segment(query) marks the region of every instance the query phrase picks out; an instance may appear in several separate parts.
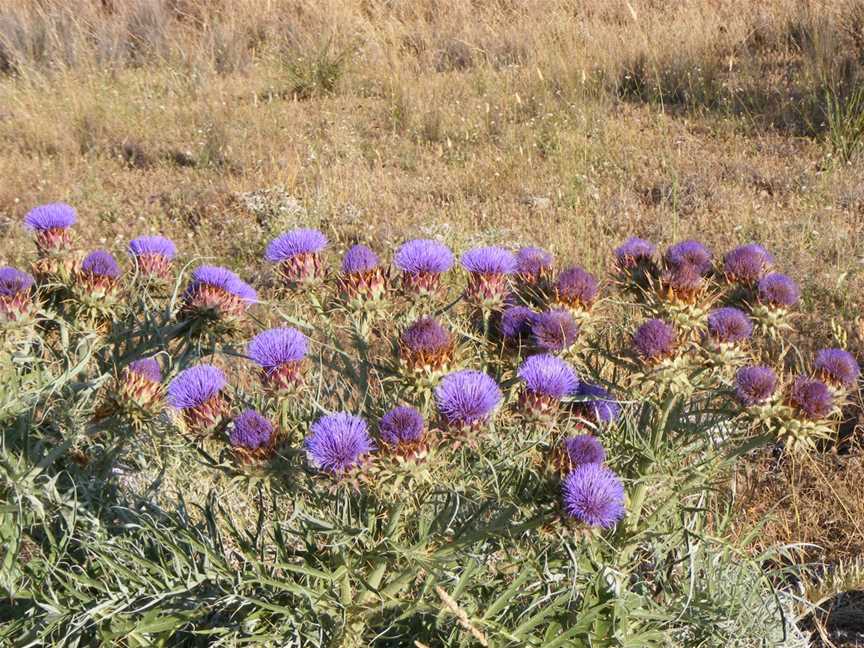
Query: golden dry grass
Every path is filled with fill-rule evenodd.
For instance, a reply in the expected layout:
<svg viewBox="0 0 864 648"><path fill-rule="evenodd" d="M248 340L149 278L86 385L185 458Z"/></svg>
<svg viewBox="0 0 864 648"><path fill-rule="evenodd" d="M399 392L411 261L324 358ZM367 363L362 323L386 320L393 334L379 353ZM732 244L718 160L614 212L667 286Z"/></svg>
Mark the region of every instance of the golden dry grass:
<svg viewBox="0 0 864 648"><path fill-rule="evenodd" d="M435 231L460 248L475 240L546 244L565 259L602 272L612 246L626 235L641 235L663 244L689 236L705 240L719 252L741 241L760 240L805 287L805 314L799 323L815 345L833 340L832 318L861 356L862 340L856 332L864 293L864 171L835 157L826 110L828 96L843 100L859 86L864 48L864 4L857 2L702 0L695 2L535 0L389 2L385 0L115 0L66 2L14 0L0 10L0 262L20 263L32 248L19 222L29 206L65 199L81 212L80 245L121 251L131 235L157 231L175 238L187 255L204 254L230 261L246 277L258 276L262 246L273 233L295 222L315 223L340 244L365 239L383 248L412 234ZM789 542L818 539L813 521L830 508L824 541L838 559L864 547L859 510L845 502L864 473L858 454L836 467L829 458L819 467L837 492L836 498L785 469L742 491L739 506L742 529L774 514L768 539ZM246 193L279 188L260 197L270 208L250 210ZM285 209L284 195L295 197L305 210Z"/></svg>

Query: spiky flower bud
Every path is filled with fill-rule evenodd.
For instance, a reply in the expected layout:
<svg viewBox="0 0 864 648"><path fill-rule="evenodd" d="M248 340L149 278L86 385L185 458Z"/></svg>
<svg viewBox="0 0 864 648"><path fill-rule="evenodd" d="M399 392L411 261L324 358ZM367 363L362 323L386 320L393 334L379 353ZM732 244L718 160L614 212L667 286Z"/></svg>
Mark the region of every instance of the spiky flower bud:
<svg viewBox="0 0 864 648"><path fill-rule="evenodd" d="M446 368L449 364L453 357L454 345L451 334L433 317L423 317L412 324L400 335L400 359L410 372L437 372Z"/></svg>
<svg viewBox="0 0 864 648"><path fill-rule="evenodd" d="M314 467L339 477L350 471L360 468L365 460L376 448L369 434L366 422L360 417L344 412L338 412L334 414L322 417L311 426L310 433L306 438L305 445L309 461Z"/></svg>
<svg viewBox="0 0 864 648"><path fill-rule="evenodd" d="M33 276L11 267L1 267L0 272L0 323L20 321L28 319L33 309L32 288L34 284Z"/></svg>
<svg viewBox="0 0 864 648"><path fill-rule="evenodd" d="M517 264L515 256L509 251L499 247L483 247L469 250L462 255L461 262L463 267L469 274L466 296L469 302L482 310L500 310L510 292L509 276L516 270Z"/></svg>
<svg viewBox="0 0 864 648"><path fill-rule="evenodd" d="M270 329L264 331L251 340L247 349L247 354L261 369L261 379L264 385L274 390L283 392L290 391L303 381L302 367L308 350L308 341L305 335L292 327Z"/></svg>
<svg viewBox="0 0 864 648"><path fill-rule="evenodd" d="M444 274L453 267L454 259L451 250L446 246L436 241L427 239L416 239L404 243L397 251L394 257L395 266L402 272L402 287L408 295L437 295L441 287L441 279Z"/></svg>
<svg viewBox="0 0 864 648"><path fill-rule="evenodd" d="M517 375L524 385L520 400L521 409L531 417L540 420L547 420L555 415L563 398L574 393L580 384L575 371L569 363L549 354L529 356L517 370Z"/></svg>
<svg viewBox="0 0 864 648"><path fill-rule="evenodd" d="M554 301L558 304L579 311L589 311L595 302L599 291L597 278L578 266L572 266L562 271L558 276L553 287L554 295Z"/></svg>
<svg viewBox="0 0 864 648"><path fill-rule="evenodd" d="M562 485L563 505L567 515L589 526L607 529L613 528L626 513L624 503L624 488L620 479L612 470L596 463L587 463L577 467L565 479Z"/></svg>
<svg viewBox="0 0 864 648"><path fill-rule="evenodd" d="M576 341L581 331L579 324L575 321L571 313L566 310L560 309L537 314L532 318L531 329L533 341L537 348L545 352L561 352L571 347Z"/></svg>
<svg viewBox="0 0 864 648"><path fill-rule="evenodd" d="M523 247L516 253L516 277L521 283L531 286L536 286L541 284L548 279L552 271L553 259L553 255L549 252L543 249L535 247Z"/></svg>
<svg viewBox="0 0 864 648"><path fill-rule="evenodd" d="M77 215L75 209L66 203L52 203L35 207L28 212L25 217L25 224L35 235L36 244L41 254L48 254L55 253L65 250L69 247L71 240L69 229L77 221Z"/></svg>
<svg viewBox="0 0 864 648"><path fill-rule="evenodd" d="M171 240L161 236L141 236L129 242L128 251L135 262L139 273L145 277L155 278L164 281L170 279L172 262L176 254L176 246Z"/></svg>
<svg viewBox="0 0 864 648"><path fill-rule="evenodd" d="M202 434L213 430L218 424L227 411L227 403L223 395L223 390L228 385L224 373L216 367L208 364L202 364L184 370L173 379L168 388L168 403L179 412L184 422L192 433Z"/></svg>
<svg viewBox="0 0 864 648"><path fill-rule="evenodd" d="M265 257L267 261L278 264L278 270L280 275L289 287L313 284L323 279L326 273L326 269L321 255L328 244L326 236L318 230L301 228L283 234L269 243L265 252Z"/></svg>
<svg viewBox="0 0 864 648"><path fill-rule="evenodd" d="M243 281L233 272L223 267L203 265L195 269L192 274L192 279L183 296L183 303L180 314L183 319L219 320L223 318L234 320L241 318L249 306L257 301L257 292Z"/></svg>

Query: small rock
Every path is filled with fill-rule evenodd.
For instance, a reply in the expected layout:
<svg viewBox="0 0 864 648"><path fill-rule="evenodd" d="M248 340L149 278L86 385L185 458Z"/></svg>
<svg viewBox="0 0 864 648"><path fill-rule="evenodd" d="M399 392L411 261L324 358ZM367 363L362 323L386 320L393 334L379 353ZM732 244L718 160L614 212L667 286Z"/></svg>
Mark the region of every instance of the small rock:
<svg viewBox="0 0 864 648"><path fill-rule="evenodd" d="M522 198L521 202L533 209L542 210L550 208L552 204L551 199L545 196L536 196L532 195Z"/></svg>

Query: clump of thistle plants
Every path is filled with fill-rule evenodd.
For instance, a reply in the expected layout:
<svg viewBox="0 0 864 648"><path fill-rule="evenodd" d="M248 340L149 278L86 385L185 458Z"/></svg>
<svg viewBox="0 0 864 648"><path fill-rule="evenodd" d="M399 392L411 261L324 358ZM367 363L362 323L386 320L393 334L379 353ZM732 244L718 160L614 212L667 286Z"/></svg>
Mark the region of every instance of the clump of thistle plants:
<svg viewBox="0 0 864 648"><path fill-rule="evenodd" d="M26 215L37 249L32 269L0 268L0 314L4 490L2 579L8 603L0 637L30 645L123 645L446 646L665 646L690 637L701 645L792 645L797 636L773 556L750 560L726 540L723 485L739 456L765 445L791 457L818 450L836 435L842 411L861 378L857 360L844 349L824 349L806 366L785 344L801 292L763 247L748 243L719 258L696 240L673 244L662 254L648 241L632 237L612 252L608 277L571 265L557 268L551 253L539 248L482 247L455 254L443 241L409 239L392 253L356 243L337 259L338 242L311 228L286 232L261 247L274 279L260 292L238 271L188 258L170 240L147 232L129 243L127 265L102 249L80 259L73 250L74 208L45 205Z"/></svg>

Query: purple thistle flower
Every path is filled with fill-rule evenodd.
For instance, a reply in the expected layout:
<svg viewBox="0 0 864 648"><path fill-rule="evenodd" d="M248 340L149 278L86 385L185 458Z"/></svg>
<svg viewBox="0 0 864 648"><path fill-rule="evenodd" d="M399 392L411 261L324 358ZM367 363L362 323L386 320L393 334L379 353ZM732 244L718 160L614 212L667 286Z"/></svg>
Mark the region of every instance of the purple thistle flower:
<svg viewBox="0 0 864 648"><path fill-rule="evenodd" d="M523 247L516 253L516 260L517 266L516 271L523 279L536 281L543 274L550 271L553 263L553 255L549 252L543 249L535 247Z"/></svg>
<svg viewBox="0 0 864 648"><path fill-rule="evenodd" d="M446 272L452 267L454 260L453 255L448 247L434 240L422 239L416 239L404 243L397 251L394 257L395 265L402 271L410 274L427 273L438 274Z"/></svg>
<svg viewBox="0 0 864 648"><path fill-rule="evenodd" d="M580 332L580 328L570 313L565 310L553 310L538 314L532 318L531 327L532 336L536 346L545 351L562 351L571 346L576 340Z"/></svg>
<svg viewBox="0 0 864 648"><path fill-rule="evenodd" d="M435 395L439 411L450 425L461 427L467 427L487 421L502 399L502 392L493 379L483 372L471 370L463 370L446 375L435 390Z"/></svg>
<svg viewBox="0 0 864 648"><path fill-rule="evenodd" d="M804 376L798 376L793 383L790 390L790 403L808 419L817 420L826 417L833 409L833 398L829 388L824 382Z"/></svg>
<svg viewBox="0 0 864 648"><path fill-rule="evenodd" d="M201 364L184 370L177 375L168 386L167 400L172 407L182 410L197 408L216 396L226 387L227 381L223 372L217 367L206 364Z"/></svg>
<svg viewBox="0 0 864 648"><path fill-rule="evenodd" d="M852 354L845 350L837 348L821 349L817 354L815 362L815 368L826 380L847 389L854 386L860 374L860 367Z"/></svg>
<svg viewBox="0 0 864 648"><path fill-rule="evenodd" d="M162 374L160 366L157 360L151 357L138 359L132 362L123 370L115 392L116 403L120 409L132 414L144 412L153 416L157 415L162 409Z"/></svg>
<svg viewBox="0 0 864 648"><path fill-rule="evenodd" d="M671 355L677 343L677 333L672 325L660 319L651 319L642 324L633 335L633 342L636 352L644 359L653 361Z"/></svg>
<svg viewBox="0 0 864 648"><path fill-rule="evenodd" d="M359 465L363 457L374 450L375 446L368 432L367 425L362 418L343 412L340 412L320 418L311 427L310 433L304 441L310 463L318 469L340 475L346 471Z"/></svg>
<svg viewBox="0 0 864 648"><path fill-rule="evenodd" d="M752 243L736 247L724 256L724 273L729 281L750 284L757 282L773 262L773 258L762 246Z"/></svg>
<svg viewBox="0 0 864 648"><path fill-rule="evenodd" d="M299 362L304 359L308 351L308 341L305 335L293 328L286 327L266 330L260 333L251 340L247 348L247 354L252 360L268 373L272 373L285 364Z"/></svg>
<svg viewBox="0 0 864 648"><path fill-rule="evenodd" d="M729 343L733 344L745 341L752 335L753 326L748 316L742 311L733 307L724 307L710 311L707 320L709 334L717 343Z"/></svg>
<svg viewBox="0 0 864 648"><path fill-rule="evenodd" d="M579 380L574 370L570 364L552 355L544 354L531 356L525 360L517 370L517 376L524 382L526 389L537 395L559 400L573 393L579 387Z"/></svg>
<svg viewBox="0 0 864 648"><path fill-rule="evenodd" d="M590 463L579 466L565 478L562 487L564 509L569 516L592 527L611 528L625 515L624 498L624 487L619 477L611 470L595 463Z"/></svg>
<svg viewBox="0 0 864 648"><path fill-rule="evenodd" d="M620 246L615 249L614 253L617 265L621 268L627 269L632 268L642 262L650 261L656 252L656 246L646 240L636 237L630 237Z"/></svg>
<svg viewBox="0 0 864 648"><path fill-rule="evenodd" d="M674 267L671 271L664 272L662 279L678 296L694 298L705 285L705 279L696 266L688 263L685 263Z"/></svg>
<svg viewBox="0 0 864 648"><path fill-rule="evenodd" d="M155 358L142 358L131 362L128 366L129 372L155 383L160 383L162 379L162 375L161 368L158 362Z"/></svg>
<svg viewBox="0 0 864 648"><path fill-rule="evenodd" d="M787 276L779 273L773 273L767 275L760 280L758 284L758 293L759 301L763 303L771 306L784 308L793 306L797 304L800 298L800 290L795 282Z"/></svg>
<svg viewBox="0 0 864 648"><path fill-rule="evenodd" d="M379 258L376 253L367 246L358 244L351 247L345 254L342 261L342 272L346 274L359 273L366 273L374 270L379 266L380 262Z"/></svg>
<svg viewBox="0 0 864 648"><path fill-rule="evenodd" d="M248 409L234 418L234 427L229 436L229 441L232 446L249 450L254 450L268 445L273 437L274 428L271 422L254 410Z"/></svg>
<svg viewBox="0 0 864 648"><path fill-rule="evenodd" d="M52 203L35 207L28 212L25 216L25 223L28 228L35 231L61 230L66 229L74 225L77 219L76 210L71 206L65 203Z"/></svg>
<svg viewBox="0 0 864 648"><path fill-rule="evenodd" d="M159 277L167 280L170 273L171 263L176 254L176 247L171 240L161 236L143 236L130 241L128 248L129 253L135 260L138 267L143 275L150 277Z"/></svg>
<svg viewBox="0 0 864 648"><path fill-rule="evenodd" d="M470 273L506 275L512 274L517 268L516 257L508 250L498 247L482 247L466 251L461 258L461 263L464 269Z"/></svg>
<svg viewBox="0 0 864 648"><path fill-rule="evenodd" d="M88 255L82 262L81 267L82 271L92 276L101 277L112 279L117 278L120 274L120 268L113 256L107 250L96 250Z"/></svg>
<svg viewBox="0 0 864 648"><path fill-rule="evenodd" d="M176 246L170 239L160 236L145 236L139 237L130 241L128 248L130 255L137 258L149 255L153 255L163 257L167 260L173 260L176 254Z"/></svg>
<svg viewBox="0 0 864 648"><path fill-rule="evenodd" d="M308 351L308 341L305 335L291 327L270 329L262 332L251 340L247 348L247 355L257 364L261 367L264 382L269 386L286 391L301 380L301 364Z"/></svg>
<svg viewBox="0 0 864 648"><path fill-rule="evenodd" d="M504 338L508 340L514 340L529 335L531 331L532 320L535 314L533 310L524 306L511 306L504 310L501 317L501 332Z"/></svg>
<svg viewBox="0 0 864 648"><path fill-rule="evenodd" d="M580 383L577 395L586 398L580 402L581 406L587 409L592 419L598 423L610 423L615 421L620 417L621 411L621 405L611 395L606 389L598 385L583 382Z"/></svg>
<svg viewBox="0 0 864 648"><path fill-rule="evenodd" d="M603 464L606 458L606 453L600 441L595 437L589 434L584 434L565 439L563 443L570 465L575 468L579 466L591 464Z"/></svg>
<svg viewBox="0 0 864 648"><path fill-rule="evenodd" d="M281 263L299 255L316 254L322 251L329 244L326 237L320 230L302 228L284 233L269 243L265 252L265 260L275 263Z"/></svg>
<svg viewBox="0 0 864 648"><path fill-rule="evenodd" d="M577 265L566 269L559 274L554 286L556 299L559 303L582 308L590 307L597 298L598 290L598 281L594 276Z"/></svg>
<svg viewBox="0 0 864 648"><path fill-rule="evenodd" d="M399 406L386 413L382 418L379 424L380 438L386 443L393 446L405 443L415 443L420 441L423 436L425 425L423 417L415 408L408 406Z"/></svg>
<svg viewBox="0 0 864 648"><path fill-rule="evenodd" d="M28 293L34 283L33 277L27 273L8 266L0 268L0 299L16 297L23 293Z"/></svg>
<svg viewBox="0 0 864 648"><path fill-rule="evenodd" d="M737 371L735 380L736 390L736 395L739 401L746 406L758 405L767 401L774 395L778 384L778 378L774 370L766 366L746 366Z"/></svg>
<svg viewBox="0 0 864 648"><path fill-rule="evenodd" d="M452 344L451 334L433 317L424 317L416 321L403 331L400 339L404 347L414 353L433 354L448 351Z"/></svg>
<svg viewBox="0 0 864 648"><path fill-rule="evenodd" d="M5 322L18 321L26 318L32 306L31 289L34 283L33 276L11 267L2 267L0 271L0 323Z"/></svg>
<svg viewBox="0 0 864 648"><path fill-rule="evenodd" d="M686 264L692 265L703 275L707 274L711 271L712 257L711 252L700 243L694 240L686 240L673 245L668 248L665 257L668 264L674 268Z"/></svg>
<svg viewBox="0 0 864 648"><path fill-rule="evenodd" d="M245 302L250 303L257 301L257 294L255 290L241 279L237 274L223 267L206 265L200 265L193 271L191 284L187 289L187 296L193 294L202 287L209 287L221 290L240 299Z"/></svg>

